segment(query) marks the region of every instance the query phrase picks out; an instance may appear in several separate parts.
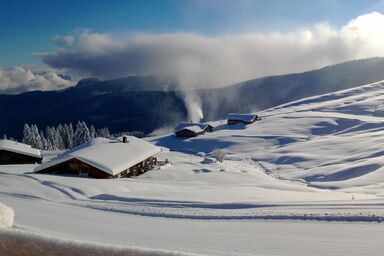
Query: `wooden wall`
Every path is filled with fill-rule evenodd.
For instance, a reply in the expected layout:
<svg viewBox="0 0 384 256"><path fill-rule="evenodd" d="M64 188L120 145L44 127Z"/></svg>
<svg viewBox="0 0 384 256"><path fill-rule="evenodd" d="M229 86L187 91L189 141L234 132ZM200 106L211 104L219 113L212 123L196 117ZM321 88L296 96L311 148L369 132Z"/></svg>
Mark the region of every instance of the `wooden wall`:
<svg viewBox="0 0 384 256"><path fill-rule="evenodd" d="M30 164L41 163L42 159L43 158L38 158L13 152L5 150L0 150L0 165L15 164Z"/></svg>
<svg viewBox="0 0 384 256"><path fill-rule="evenodd" d="M128 177L137 176L153 168L157 161L156 157L151 157L114 176L107 173L95 167L81 161L77 159L72 159L67 161L45 169L39 171L39 173L44 173L64 175L81 176L85 176L104 179Z"/></svg>
<svg viewBox="0 0 384 256"><path fill-rule="evenodd" d="M240 120L230 120L230 118L227 122L227 124L231 125L241 123L248 125L246 124L251 124L255 122L256 120L251 121L253 122L248 122Z"/></svg>
<svg viewBox="0 0 384 256"><path fill-rule="evenodd" d="M184 129L186 130L182 130L175 133L177 135L175 136L182 137L195 137L199 135L199 133L195 133L191 131Z"/></svg>

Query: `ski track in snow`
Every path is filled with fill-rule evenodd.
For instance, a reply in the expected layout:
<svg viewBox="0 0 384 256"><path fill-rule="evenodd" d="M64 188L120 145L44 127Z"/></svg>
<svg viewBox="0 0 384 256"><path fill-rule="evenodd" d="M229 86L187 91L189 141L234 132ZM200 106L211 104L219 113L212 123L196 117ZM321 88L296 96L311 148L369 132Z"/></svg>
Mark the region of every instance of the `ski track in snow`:
<svg viewBox="0 0 384 256"><path fill-rule="evenodd" d="M131 198L121 198L108 196L103 200L93 199L89 200L79 199L62 189L49 185L54 189L56 189L69 198L63 201L57 201L46 198L25 194L0 192L0 195L10 197L55 203L67 204L68 205L105 211L144 216L174 218L197 219L213 220L218 219L229 219L236 220L247 219L280 220L278 219L333 221L357 221L380 222L384 221L384 203L361 203L351 204L350 202L320 203L292 203L288 204L280 203L239 203L235 202L231 203L215 203L180 201L173 201L149 199Z"/></svg>

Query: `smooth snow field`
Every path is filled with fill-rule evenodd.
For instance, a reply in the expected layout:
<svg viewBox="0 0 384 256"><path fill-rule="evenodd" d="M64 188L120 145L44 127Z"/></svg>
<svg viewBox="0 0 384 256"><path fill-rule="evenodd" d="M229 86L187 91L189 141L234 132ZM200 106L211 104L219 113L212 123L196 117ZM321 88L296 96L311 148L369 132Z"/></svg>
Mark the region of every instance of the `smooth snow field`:
<svg viewBox="0 0 384 256"><path fill-rule="evenodd" d="M14 209L15 214L13 228L0 232L0 252L11 246L18 234L24 237L31 237L37 249L36 240L42 245L50 242L62 253L76 241L75 247L82 253L93 244L103 256L106 249L119 255L181 255L191 253L207 255L384 255L384 86L381 82L351 89L299 100L258 113L263 119L251 125L227 125L225 121L213 122L214 132L190 139L177 138L173 134L145 139L163 149L156 157L161 161L168 159L170 163L138 177L130 179L99 180L89 178L33 174L34 165L20 165L0 166L0 202ZM215 162L212 151L217 148L227 153L223 163Z"/></svg>

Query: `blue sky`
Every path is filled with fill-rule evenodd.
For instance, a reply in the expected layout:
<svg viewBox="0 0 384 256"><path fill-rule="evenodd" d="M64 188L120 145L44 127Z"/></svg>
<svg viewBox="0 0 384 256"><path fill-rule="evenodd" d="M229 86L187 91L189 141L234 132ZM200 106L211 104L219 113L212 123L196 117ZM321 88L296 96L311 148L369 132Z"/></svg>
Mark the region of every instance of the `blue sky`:
<svg viewBox="0 0 384 256"><path fill-rule="evenodd" d="M33 52L53 51L54 46L50 40L52 36L69 34L80 28L87 28L94 32L107 33L116 33L147 32L153 33L174 32L192 32L206 36L275 31L280 31L284 32L301 28L321 22L328 22L331 26L338 27L359 15L375 11L384 13L384 5L382 1L366 0L362 1L352 0L339 1L323 0L314 1L298 0L283 1L267 0L263 1L239 0L230 1L226 0L187 1L175 0L113 0L105 1L95 0L91 1L77 0L54 1L50 0L23 1L17 0L0 0L0 67L10 67L16 65L40 63L40 60L32 55Z"/></svg>

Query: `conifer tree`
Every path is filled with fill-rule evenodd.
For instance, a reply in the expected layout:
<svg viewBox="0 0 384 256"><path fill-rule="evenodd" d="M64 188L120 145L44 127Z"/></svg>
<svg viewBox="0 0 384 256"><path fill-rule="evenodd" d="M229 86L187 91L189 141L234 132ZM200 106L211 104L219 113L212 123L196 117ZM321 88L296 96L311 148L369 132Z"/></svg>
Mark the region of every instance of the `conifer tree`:
<svg viewBox="0 0 384 256"><path fill-rule="evenodd" d="M76 146L84 143L90 140L91 138L89 130L85 122L80 122L79 120L76 126L76 129L74 133L74 139L73 137L74 146Z"/></svg>
<svg viewBox="0 0 384 256"><path fill-rule="evenodd" d="M107 127L103 127L105 128L98 129L97 133L99 137L107 138L111 138L111 136L108 128Z"/></svg>
<svg viewBox="0 0 384 256"><path fill-rule="evenodd" d="M90 133L91 140L92 139L97 137L97 135L96 130L93 124L92 124L89 129Z"/></svg>
<svg viewBox="0 0 384 256"><path fill-rule="evenodd" d="M23 136L22 143L30 145L32 144L32 136L31 129L29 125L25 123L24 125L23 132Z"/></svg>
<svg viewBox="0 0 384 256"><path fill-rule="evenodd" d="M35 148L42 149L43 145L42 146L42 142L39 131L36 125L31 125L31 131L32 139L32 143L30 145Z"/></svg>

